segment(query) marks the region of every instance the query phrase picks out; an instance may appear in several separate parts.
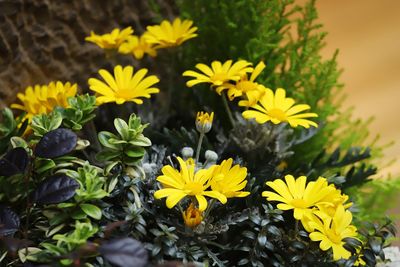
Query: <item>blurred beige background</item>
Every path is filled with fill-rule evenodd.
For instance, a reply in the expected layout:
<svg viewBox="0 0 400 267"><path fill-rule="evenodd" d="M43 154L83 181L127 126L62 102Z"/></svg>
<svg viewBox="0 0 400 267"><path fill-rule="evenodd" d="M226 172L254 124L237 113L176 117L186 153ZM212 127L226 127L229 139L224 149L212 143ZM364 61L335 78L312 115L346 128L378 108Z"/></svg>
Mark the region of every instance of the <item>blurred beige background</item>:
<svg viewBox="0 0 400 267"><path fill-rule="evenodd" d="M328 31L327 44L323 54L330 56L338 47L340 51L338 59L340 67L344 69L341 80L345 85L344 90L348 96L344 105L347 107L354 106L354 116L366 119L372 116L376 119L370 125L371 135L381 134L381 145L392 141L396 142L393 146L385 150L385 162L397 158L400 153L400 127L399 123L400 103L400 0L334 0L328 1L319 0L317 4L320 22L324 24L324 30ZM396 177L400 172L400 162L398 161L390 166L380 170L380 174L385 176L390 173Z"/></svg>
<svg viewBox="0 0 400 267"><path fill-rule="evenodd" d="M328 1L319 0L317 4L320 22L324 24L324 29L329 33L326 40L327 45L323 53L329 57L338 47L340 51L338 59L340 67L344 69L341 80L345 85L344 90L348 97L343 106L347 107L354 106L354 116L365 119L375 117L370 126L371 135L379 134L381 138L380 143L383 144L395 141L394 145L385 150L384 161L388 162L400 156L400 102L400 0L334 0ZM400 177L400 162L398 159L394 164L379 170L378 176L385 177ZM400 191L396 207L389 213L400 215ZM393 244L400 246L400 239ZM395 225L400 226L400 218Z"/></svg>

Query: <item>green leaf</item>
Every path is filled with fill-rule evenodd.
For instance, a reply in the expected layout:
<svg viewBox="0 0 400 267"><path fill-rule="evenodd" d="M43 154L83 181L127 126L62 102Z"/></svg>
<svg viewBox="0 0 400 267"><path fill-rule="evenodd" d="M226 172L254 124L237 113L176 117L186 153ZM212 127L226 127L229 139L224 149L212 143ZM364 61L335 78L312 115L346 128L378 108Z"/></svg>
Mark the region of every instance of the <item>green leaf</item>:
<svg viewBox="0 0 400 267"><path fill-rule="evenodd" d="M114 125L117 131L121 137L125 140L129 140L129 127L127 123L122 119L118 118L117 117L114 121Z"/></svg>
<svg viewBox="0 0 400 267"><path fill-rule="evenodd" d="M102 216L102 214L101 209L94 205L90 204L80 204L81 209L89 216L95 219L100 220Z"/></svg>
<svg viewBox="0 0 400 267"><path fill-rule="evenodd" d="M152 144L150 139L146 137L141 134L138 136L137 136L135 140L129 141L130 144L137 146L151 146L151 144Z"/></svg>
<svg viewBox="0 0 400 267"><path fill-rule="evenodd" d="M109 140L112 138L113 139L118 139L118 137L112 133L111 132L103 131L98 134L98 139L101 144L106 147L109 148L117 150L120 149L120 146L113 144L111 144Z"/></svg>
<svg viewBox="0 0 400 267"><path fill-rule="evenodd" d="M53 160L49 159L41 158L40 159L36 159L35 164L35 171L40 174L55 167L56 165L56 164Z"/></svg>
<svg viewBox="0 0 400 267"><path fill-rule="evenodd" d="M108 161L113 160L117 158L121 155L121 152L119 151L107 150L103 150L96 155L96 159L100 161Z"/></svg>
<svg viewBox="0 0 400 267"><path fill-rule="evenodd" d="M131 147L124 151L124 153L128 156L134 158L138 158L143 156L145 152L145 149L141 147Z"/></svg>

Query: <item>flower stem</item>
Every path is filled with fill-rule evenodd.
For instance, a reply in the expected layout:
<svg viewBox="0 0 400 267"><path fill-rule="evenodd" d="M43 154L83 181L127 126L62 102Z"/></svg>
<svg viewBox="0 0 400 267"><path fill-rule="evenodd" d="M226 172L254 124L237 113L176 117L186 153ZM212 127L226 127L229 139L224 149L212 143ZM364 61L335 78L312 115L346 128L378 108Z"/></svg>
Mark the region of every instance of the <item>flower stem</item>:
<svg viewBox="0 0 400 267"><path fill-rule="evenodd" d="M205 133L204 132L200 132L200 134L197 147L196 151L195 164L198 164L199 159L200 155L201 148Z"/></svg>
<svg viewBox="0 0 400 267"><path fill-rule="evenodd" d="M235 125L235 122L231 111L229 107L228 101L226 95L227 94L222 94L223 104L226 111L228 115L229 119L230 122L232 127L236 126Z"/></svg>
<svg viewBox="0 0 400 267"><path fill-rule="evenodd" d="M209 203L208 207L205 212L204 217L205 218L207 218L216 201L215 199L211 199L210 204Z"/></svg>

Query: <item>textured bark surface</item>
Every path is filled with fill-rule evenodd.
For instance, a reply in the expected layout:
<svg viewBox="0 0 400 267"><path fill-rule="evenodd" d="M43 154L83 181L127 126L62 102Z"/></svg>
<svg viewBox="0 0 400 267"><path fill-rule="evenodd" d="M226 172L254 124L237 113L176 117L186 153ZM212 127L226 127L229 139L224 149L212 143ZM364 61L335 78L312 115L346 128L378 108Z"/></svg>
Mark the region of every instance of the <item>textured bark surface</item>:
<svg viewBox="0 0 400 267"><path fill-rule="evenodd" d="M172 1L157 0L151 1L127 0L0 0L0 107L13 102L16 97L16 93L24 90L27 86L37 84L44 84L54 80L77 82L82 89L87 88L87 78L100 68L108 64L102 50L94 45L84 41L85 36L89 36L91 29L98 33L106 33L116 27L132 26L139 33L143 32L146 25L150 25L155 15L150 6L149 2L154 2L161 7L161 12L164 18L172 18L174 13Z"/></svg>

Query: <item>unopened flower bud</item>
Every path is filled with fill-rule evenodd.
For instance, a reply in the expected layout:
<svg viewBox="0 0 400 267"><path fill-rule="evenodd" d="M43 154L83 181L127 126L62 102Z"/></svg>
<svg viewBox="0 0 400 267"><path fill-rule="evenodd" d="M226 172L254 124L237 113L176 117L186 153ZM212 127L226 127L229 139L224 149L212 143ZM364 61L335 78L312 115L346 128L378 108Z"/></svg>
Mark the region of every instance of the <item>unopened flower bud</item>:
<svg viewBox="0 0 400 267"><path fill-rule="evenodd" d="M197 113L196 122L196 129L201 133L207 133L211 130L212 126L213 119L214 115L214 112L210 112L212 113L210 114L206 112L199 112Z"/></svg>
<svg viewBox="0 0 400 267"><path fill-rule="evenodd" d="M218 160L218 156L217 153L211 150L207 150L205 153L205 157L206 161L215 162Z"/></svg>
<svg viewBox="0 0 400 267"><path fill-rule="evenodd" d="M203 219L202 212L198 209L195 207L193 203L191 203L184 213L182 214L186 226L193 228L197 226L201 223Z"/></svg>
<svg viewBox="0 0 400 267"><path fill-rule="evenodd" d="M183 158L186 159L193 157L194 153L194 150L190 147L184 147L183 149L182 147L181 153Z"/></svg>

